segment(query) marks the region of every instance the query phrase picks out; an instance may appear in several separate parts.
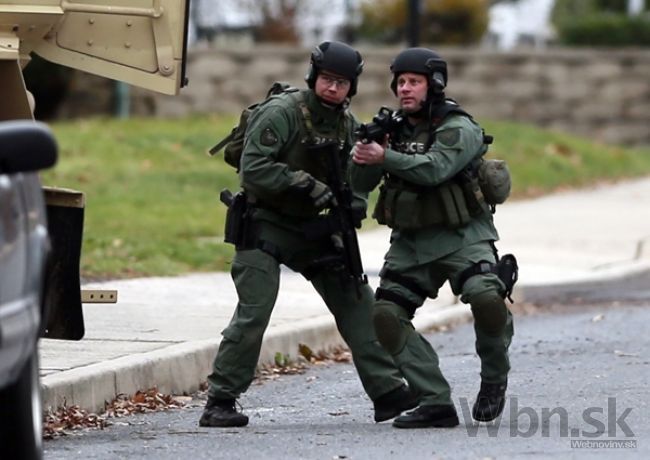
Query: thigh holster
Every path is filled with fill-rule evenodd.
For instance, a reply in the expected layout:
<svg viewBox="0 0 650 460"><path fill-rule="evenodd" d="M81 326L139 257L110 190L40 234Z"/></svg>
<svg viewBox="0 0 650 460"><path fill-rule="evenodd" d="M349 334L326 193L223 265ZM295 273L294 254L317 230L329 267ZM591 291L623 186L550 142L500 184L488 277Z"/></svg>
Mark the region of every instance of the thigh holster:
<svg viewBox="0 0 650 460"><path fill-rule="evenodd" d="M499 260L496 264L483 260L471 266L460 273L458 282L459 290L462 290L463 286L468 279L476 275L491 273L496 274L503 283L505 287L503 297L508 299L511 303L514 303L511 296L514 286L518 279L518 265L515 256L511 254L507 254L497 259Z"/></svg>

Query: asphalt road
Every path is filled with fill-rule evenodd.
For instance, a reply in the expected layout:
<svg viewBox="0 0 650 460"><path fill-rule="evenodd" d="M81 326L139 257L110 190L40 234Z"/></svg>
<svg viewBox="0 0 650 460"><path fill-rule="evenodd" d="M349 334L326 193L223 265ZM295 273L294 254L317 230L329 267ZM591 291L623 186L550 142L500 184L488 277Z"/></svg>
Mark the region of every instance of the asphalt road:
<svg viewBox="0 0 650 460"><path fill-rule="evenodd" d="M646 333L650 312L648 305L630 305L623 306L555 307L552 311L518 315L512 355L509 402L499 423L491 426L473 424L468 413L478 386L478 361L473 352L473 333L469 324L428 336L439 352L444 372L453 386L455 402L461 415L461 426L454 429L396 430L389 423L373 424L370 402L365 398L351 364L337 364L311 367L304 375L288 376L253 387L240 402L251 419L249 427L241 429L204 429L197 426L200 407L113 420L114 425L103 431L89 431L45 443L47 459L90 458L149 458L166 459L189 458L278 458L484 458L532 456L541 458L561 456L565 457L648 458L650 433L647 414L650 340ZM605 448L605 443L613 440L637 443L635 448ZM581 448L572 447L571 442L583 443ZM589 441L594 448L584 448Z"/></svg>
<svg viewBox="0 0 650 460"><path fill-rule="evenodd" d="M247 428L223 429L199 428L197 423L203 402L201 394L185 409L112 420L114 425L102 431L88 431L46 442L45 459L112 459L116 458L197 459L284 459L483 458L535 457L594 458L650 458L650 430L648 422L650 343L646 325L650 323L650 301L645 298L635 301L582 305L558 305L542 308L529 306L516 308L515 338L511 350L512 368L508 403L498 423L476 425L468 413L479 385L479 363L473 351L473 331L469 323L427 336L439 352L442 368L453 387L453 395L462 423L455 429L397 430L389 423L373 424L371 405L363 393L352 366L348 364L313 366L303 375L286 376L252 387L240 402L252 420Z"/></svg>

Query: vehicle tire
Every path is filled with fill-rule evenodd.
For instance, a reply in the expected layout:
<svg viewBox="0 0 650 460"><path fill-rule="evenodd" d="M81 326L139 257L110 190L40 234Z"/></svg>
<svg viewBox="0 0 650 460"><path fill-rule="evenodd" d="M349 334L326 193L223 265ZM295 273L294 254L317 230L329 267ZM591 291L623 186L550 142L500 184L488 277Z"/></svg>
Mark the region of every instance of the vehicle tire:
<svg viewBox="0 0 650 460"><path fill-rule="evenodd" d="M40 389L38 350L36 346L32 356L27 362L17 381L13 384L0 391L0 419L1 423L0 436L0 457L8 459L42 460L42 407Z"/></svg>

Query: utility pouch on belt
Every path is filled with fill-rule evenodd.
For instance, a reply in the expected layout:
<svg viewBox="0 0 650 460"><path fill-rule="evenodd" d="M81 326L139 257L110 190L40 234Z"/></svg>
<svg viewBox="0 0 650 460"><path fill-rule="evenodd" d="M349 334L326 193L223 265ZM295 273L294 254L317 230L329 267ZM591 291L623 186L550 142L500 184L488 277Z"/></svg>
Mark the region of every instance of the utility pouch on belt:
<svg viewBox="0 0 650 460"><path fill-rule="evenodd" d="M238 248L244 246L246 239L247 215L248 207L247 198L245 192L241 191L233 196L229 190L225 189L220 194L220 199L228 208L225 225L224 236L224 241L233 244Z"/></svg>

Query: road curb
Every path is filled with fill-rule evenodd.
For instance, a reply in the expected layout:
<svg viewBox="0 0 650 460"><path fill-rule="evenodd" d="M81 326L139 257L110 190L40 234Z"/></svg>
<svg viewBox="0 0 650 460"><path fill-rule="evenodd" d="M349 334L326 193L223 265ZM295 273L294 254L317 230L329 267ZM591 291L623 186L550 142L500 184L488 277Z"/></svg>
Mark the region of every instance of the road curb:
<svg viewBox="0 0 650 460"><path fill-rule="evenodd" d="M650 275L650 262L643 261L626 264L617 265L592 271L589 277L574 278L564 282L546 283L527 283L523 285L516 285L513 294L515 302L543 303L564 302L574 299L578 299L596 289L610 289L640 277L644 277Z"/></svg>
<svg viewBox="0 0 650 460"><path fill-rule="evenodd" d="M169 394L181 394L196 392L209 373L221 339L216 338L212 340L193 341L171 345L157 350L131 355L46 376L41 379L44 410L53 410L65 406L76 406L92 412L104 411L105 404L121 394L131 395L140 390L157 387L159 391ZM287 354L292 357L297 357L299 344L306 344L314 351L325 351L345 345L339 334L332 316L324 315L295 323L279 325L268 329L263 342L259 363L273 363L276 353ZM455 304L416 316L414 324L418 330L423 331L465 320L472 316L467 305Z"/></svg>
<svg viewBox="0 0 650 460"><path fill-rule="evenodd" d="M156 387L163 393L176 394L196 392L209 373L220 342L220 338L206 340L185 342L167 346L157 350L130 355L104 362L59 372L42 378L43 407L47 410L65 406L76 406L94 412L103 411L106 402L121 394L131 395L140 390ZM305 344L315 351L326 351L344 344L331 315L324 315L295 322L270 327L266 332L260 356L260 363L272 363L277 352L293 357L298 356L298 344ZM540 284L527 283L517 285L513 295L515 302L559 301L592 289L623 282L628 279L650 273L650 264L644 261L625 265L613 266L592 272L588 278L568 280L562 283ZM413 321L415 328L421 332L470 320L472 316L470 306L454 301L450 295L448 305L438 305L431 309L418 311Z"/></svg>

